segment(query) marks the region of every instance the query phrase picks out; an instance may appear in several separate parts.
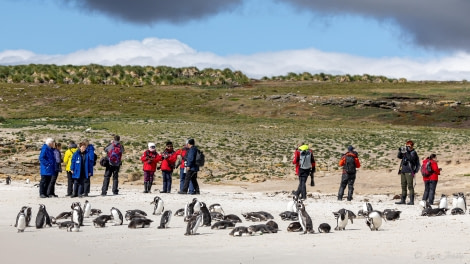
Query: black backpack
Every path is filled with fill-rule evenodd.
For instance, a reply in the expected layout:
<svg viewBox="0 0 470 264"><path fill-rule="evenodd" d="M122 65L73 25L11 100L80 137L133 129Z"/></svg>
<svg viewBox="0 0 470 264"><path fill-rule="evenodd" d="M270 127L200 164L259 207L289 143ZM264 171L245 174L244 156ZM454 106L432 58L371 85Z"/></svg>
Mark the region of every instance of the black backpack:
<svg viewBox="0 0 470 264"><path fill-rule="evenodd" d="M356 172L356 168L355 157L351 155L346 155L345 160L345 165L343 167L346 173L351 174L357 173Z"/></svg>
<svg viewBox="0 0 470 264"><path fill-rule="evenodd" d="M205 156L203 152L198 149L196 149L196 151L195 164L199 167L203 167L205 163Z"/></svg>

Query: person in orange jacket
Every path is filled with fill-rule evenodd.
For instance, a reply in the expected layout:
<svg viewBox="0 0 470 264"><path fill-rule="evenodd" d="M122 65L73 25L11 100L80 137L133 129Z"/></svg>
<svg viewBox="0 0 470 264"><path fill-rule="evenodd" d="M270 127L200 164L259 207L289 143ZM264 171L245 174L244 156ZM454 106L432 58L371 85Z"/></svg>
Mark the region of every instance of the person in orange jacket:
<svg viewBox="0 0 470 264"><path fill-rule="evenodd" d="M348 146L348 152L343 155L339 163L339 166L343 167L342 176L340 186L338 193L338 200L342 201L344 192L347 184L348 187L348 192L347 201L351 201L353 198L354 184L356 177L356 169L360 167L360 162L358 158L358 153L355 151L353 146Z"/></svg>
<svg viewBox="0 0 470 264"><path fill-rule="evenodd" d="M162 172L163 184L163 190L160 191L160 193L170 193L171 191L173 170L175 169L175 165L177 158L177 154L174 150L173 148L173 144L171 141L167 141L165 145L166 146L165 150L161 153L162 161L161 166L160 168Z"/></svg>

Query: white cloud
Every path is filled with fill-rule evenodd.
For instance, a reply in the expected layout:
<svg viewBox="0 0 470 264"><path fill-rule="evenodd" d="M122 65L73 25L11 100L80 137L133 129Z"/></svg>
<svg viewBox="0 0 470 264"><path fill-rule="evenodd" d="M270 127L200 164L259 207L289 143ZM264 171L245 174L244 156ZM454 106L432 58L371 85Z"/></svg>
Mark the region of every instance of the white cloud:
<svg viewBox="0 0 470 264"><path fill-rule="evenodd" d="M0 52L0 65L37 64L63 64L84 65L92 63L106 65L149 65L156 66L163 65L177 67L195 66L201 69L206 68L229 68L233 70L240 70L250 77L257 78L268 76L285 75L289 72L302 73L300 72L360 75L364 74L381 75L393 78L399 78L403 77L409 80L462 80L470 78L470 54L462 52L443 58L420 59L398 58L367 58L338 53L324 52L314 49L294 50L246 55L219 56L209 52L198 52L187 45L177 40L152 38L148 38L141 41L130 40L109 46L100 46L63 55L41 55L25 50L9 50Z"/></svg>

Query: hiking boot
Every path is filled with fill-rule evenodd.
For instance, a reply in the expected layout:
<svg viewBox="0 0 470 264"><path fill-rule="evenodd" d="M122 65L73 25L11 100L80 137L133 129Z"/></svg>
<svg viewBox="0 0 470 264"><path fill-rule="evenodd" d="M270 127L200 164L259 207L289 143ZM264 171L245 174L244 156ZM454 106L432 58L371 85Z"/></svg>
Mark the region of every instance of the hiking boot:
<svg viewBox="0 0 470 264"><path fill-rule="evenodd" d="M405 204L406 202L406 196L403 196L402 194L401 199L399 202L395 202L395 204Z"/></svg>
<svg viewBox="0 0 470 264"><path fill-rule="evenodd" d="M186 194L188 193L181 191L176 192L179 194Z"/></svg>
<svg viewBox="0 0 470 264"><path fill-rule="evenodd" d="M406 204L409 205L414 205L414 195L410 195L410 201Z"/></svg>

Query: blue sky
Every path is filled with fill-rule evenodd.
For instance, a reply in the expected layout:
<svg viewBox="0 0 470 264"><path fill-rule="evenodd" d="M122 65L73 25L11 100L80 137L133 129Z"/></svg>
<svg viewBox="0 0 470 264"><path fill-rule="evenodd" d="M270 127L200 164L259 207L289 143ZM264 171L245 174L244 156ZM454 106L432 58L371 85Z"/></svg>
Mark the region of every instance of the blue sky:
<svg viewBox="0 0 470 264"><path fill-rule="evenodd" d="M183 0L175 1L153 0L0 0L0 32L4 32L0 42L0 65L39 63L70 64L84 64L95 63L107 65L119 64L164 65L177 67L190 66L218 68L229 68L242 71L251 77L258 78L264 76L283 75L289 72L322 72L336 74L367 74L384 75L396 78L404 77L413 80L459 80L468 79L470 71L469 54L470 32L465 26L470 24L466 14L459 10L470 10L470 5L463 0L450 0L443 6L440 0L391 1L379 0L331 0L327 2L322 0ZM445 6L449 11L441 12Z"/></svg>

